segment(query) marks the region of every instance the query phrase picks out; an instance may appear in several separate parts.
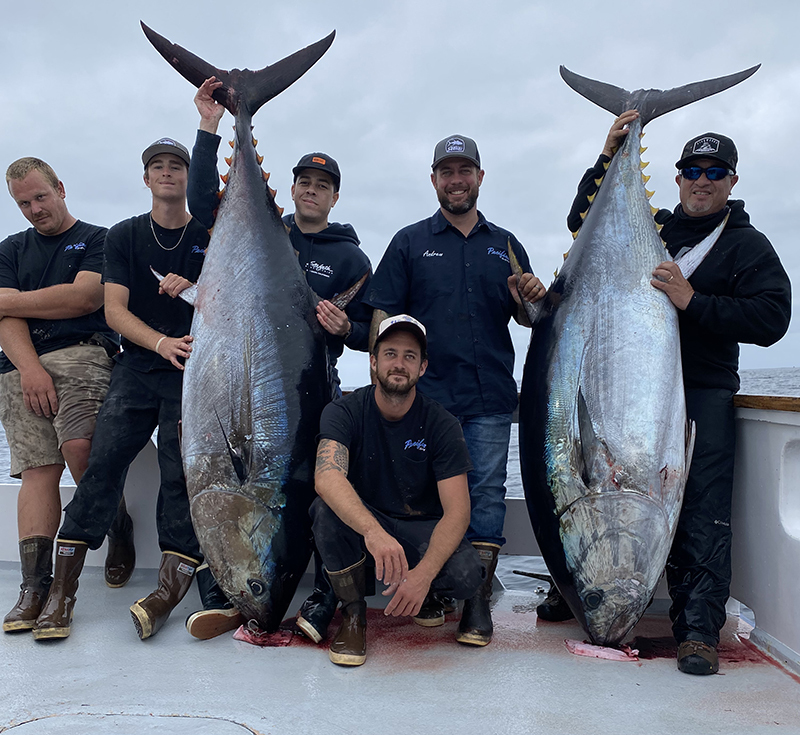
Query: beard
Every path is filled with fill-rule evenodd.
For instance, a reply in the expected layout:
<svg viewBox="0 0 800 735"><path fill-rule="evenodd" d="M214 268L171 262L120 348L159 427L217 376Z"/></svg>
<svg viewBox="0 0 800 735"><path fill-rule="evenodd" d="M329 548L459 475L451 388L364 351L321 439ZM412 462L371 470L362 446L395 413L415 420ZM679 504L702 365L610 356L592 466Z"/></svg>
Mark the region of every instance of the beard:
<svg viewBox="0 0 800 735"><path fill-rule="evenodd" d="M386 374L377 374L377 380L383 393L388 396L401 398L407 396L418 382L418 377L413 378L406 373L395 372ZM406 378L406 383L396 383L389 380L392 375L400 375Z"/></svg>
<svg viewBox="0 0 800 735"><path fill-rule="evenodd" d="M478 195L478 191L477 187L471 187L465 199L461 202L457 204L453 204L449 199L447 193L441 189L437 189L437 195L439 203L444 210L452 214L457 215L465 214L476 206Z"/></svg>

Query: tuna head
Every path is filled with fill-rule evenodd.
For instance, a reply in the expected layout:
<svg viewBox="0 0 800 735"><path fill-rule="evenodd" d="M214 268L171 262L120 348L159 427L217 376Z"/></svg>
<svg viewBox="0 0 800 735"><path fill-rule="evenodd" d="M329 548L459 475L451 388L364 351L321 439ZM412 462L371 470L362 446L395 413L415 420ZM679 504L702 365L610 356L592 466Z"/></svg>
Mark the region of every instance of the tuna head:
<svg viewBox="0 0 800 735"><path fill-rule="evenodd" d="M593 643L600 645L614 645L620 643L643 614L655 591L672 536L669 520L661 504L641 492L615 489L579 498L560 517L560 531L567 565L573 572L574 592L566 596L577 617L585 620L585 628Z"/></svg>
<svg viewBox="0 0 800 735"><path fill-rule="evenodd" d="M276 630L295 590L296 583L284 584L284 580L297 579L304 569L294 569L298 564L304 567L307 562L308 530L296 529L296 540L303 548L295 554L275 553L275 547L287 545L285 524L281 521L281 513L259 500L255 493L243 494L240 489L234 490L211 488L195 496L191 502L191 510L200 543L213 574L223 591L248 620L255 620L261 628L270 631ZM291 569L282 567L280 560L286 558Z"/></svg>

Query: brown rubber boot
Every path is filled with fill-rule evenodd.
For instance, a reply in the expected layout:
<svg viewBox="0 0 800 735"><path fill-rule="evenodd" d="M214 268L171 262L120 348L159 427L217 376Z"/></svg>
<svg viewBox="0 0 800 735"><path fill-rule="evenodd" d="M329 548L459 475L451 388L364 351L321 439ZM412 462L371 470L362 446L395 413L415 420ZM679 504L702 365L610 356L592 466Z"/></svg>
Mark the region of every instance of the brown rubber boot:
<svg viewBox="0 0 800 735"><path fill-rule="evenodd" d="M456 640L462 644L478 646L484 646L491 642L493 634L493 624L491 616L490 604L493 582L500 546L495 544L484 542L473 542L473 546L478 552L482 563L486 570L486 575L483 582L473 597L465 601L462 615L456 635Z"/></svg>
<svg viewBox="0 0 800 735"><path fill-rule="evenodd" d="M365 556L360 561L348 568L338 572L328 572L331 585L341 604L342 622L330 645L329 658L335 664L350 666L362 665L366 659L366 614L365 589L366 585L364 564Z"/></svg>
<svg viewBox="0 0 800 735"><path fill-rule="evenodd" d="M151 637L163 626L172 611L180 602L188 591L199 562L191 557L168 551L163 552L158 575L158 587L150 595L137 601L130 609L134 625L141 640Z"/></svg>
<svg viewBox="0 0 800 735"><path fill-rule="evenodd" d="M47 599L42 608L32 632L35 640L43 640L69 637L71 629L71 623L79 578L89 546L85 542L57 539L55 546L55 564L53 579Z"/></svg>
<svg viewBox="0 0 800 735"><path fill-rule="evenodd" d="M687 640L680 643L677 656L677 667L681 672L696 675L709 675L718 673L719 667L718 653L715 647L700 641Z"/></svg>
<svg viewBox="0 0 800 735"><path fill-rule="evenodd" d="M112 588L119 588L125 585L130 579L134 571L136 558L134 541L132 520L127 511L124 496L120 501L116 519L110 528L107 535L108 541L107 554L105 562L104 576L106 584Z"/></svg>
<svg viewBox="0 0 800 735"><path fill-rule="evenodd" d="M17 603L5 617L3 621L3 632L10 632L32 630L35 626L36 620L47 597L52 581L52 565L53 539L43 536L32 536L21 539L19 543L22 578L21 592Z"/></svg>

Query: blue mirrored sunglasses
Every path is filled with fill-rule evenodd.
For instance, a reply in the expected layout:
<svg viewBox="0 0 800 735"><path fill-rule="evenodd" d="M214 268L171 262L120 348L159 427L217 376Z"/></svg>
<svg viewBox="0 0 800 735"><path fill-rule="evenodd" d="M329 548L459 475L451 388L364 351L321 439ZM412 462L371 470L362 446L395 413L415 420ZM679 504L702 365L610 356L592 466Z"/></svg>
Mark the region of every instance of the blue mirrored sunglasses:
<svg viewBox="0 0 800 735"><path fill-rule="evenodd" d="M725 177L734 173L732 170L724 167L715 166L704 168L697 166L681 168L681 176L686 179L694 181L699 179L704 172L709 181L716 181L724 179Z"/></svg>

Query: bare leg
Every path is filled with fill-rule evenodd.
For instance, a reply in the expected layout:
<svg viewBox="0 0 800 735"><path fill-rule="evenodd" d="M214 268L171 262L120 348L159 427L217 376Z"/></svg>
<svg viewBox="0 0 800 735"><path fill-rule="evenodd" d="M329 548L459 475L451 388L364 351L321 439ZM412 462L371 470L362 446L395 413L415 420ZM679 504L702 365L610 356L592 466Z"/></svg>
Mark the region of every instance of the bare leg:
<svg viewBox="0 0 800 735"><path fill-rule="evenodd" d="M88 466L88 460L91 447L91 441L87 439L75 439L65 441L60 448L61 452L64 457L71 474L76 483L79 483L84 473Z"/></svg>
<svg viewBox="0 0 800 735"><path fill-rule="evenodd" d="M35 536L43 536L51 539L55 538L61 519L61 501L59 489L59 483L63 470L63 465L48 465L22 471L22 483L18 497L18 531L20 539Z"/></svg>

